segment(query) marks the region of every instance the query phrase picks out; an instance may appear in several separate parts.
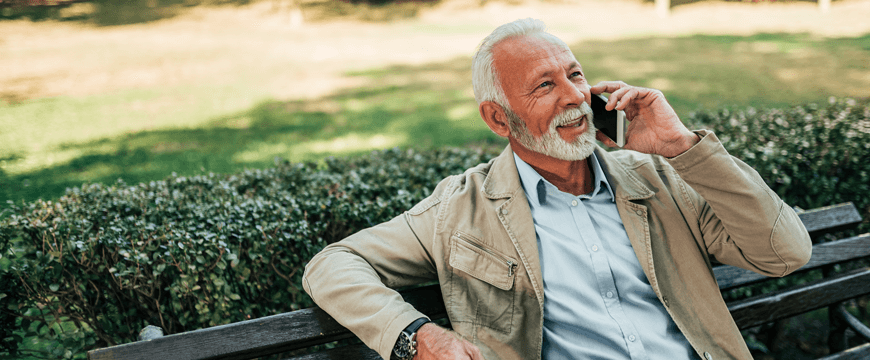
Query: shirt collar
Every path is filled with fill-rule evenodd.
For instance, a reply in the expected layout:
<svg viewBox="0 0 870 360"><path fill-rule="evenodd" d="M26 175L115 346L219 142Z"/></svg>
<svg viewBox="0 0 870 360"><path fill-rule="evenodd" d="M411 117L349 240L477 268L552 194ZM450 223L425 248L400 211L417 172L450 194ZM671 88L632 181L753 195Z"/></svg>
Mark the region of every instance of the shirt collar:
<svg viewBox="0 0 870 360"><path fill-rule="evenodd" d="M524 190L528 199L536 206L542 205L546 203L546 185L548 184L554 188L556 188L545 179L533 168L519 157L516 153L513 153L518 173ZM614 202L615 197L610 185L600 164L596 154L594 152L587 158L591 166L595 181L595 185L591 195L598 194L602 187L608 191L611 197L611 201Z"/></svg>

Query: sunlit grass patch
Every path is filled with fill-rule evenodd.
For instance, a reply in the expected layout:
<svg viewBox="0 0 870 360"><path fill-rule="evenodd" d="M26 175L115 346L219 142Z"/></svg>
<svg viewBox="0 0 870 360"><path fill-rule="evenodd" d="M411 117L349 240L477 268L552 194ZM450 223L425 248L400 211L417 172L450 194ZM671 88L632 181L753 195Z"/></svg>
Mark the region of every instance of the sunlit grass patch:
<svg viewBox="0 0 870 360"><path fill-rule="evenodd" d="M620 79L632 84L660 88L680 115L702 108L715 108L734 105L747 106L784 106L813 101L823 101L826 96L858 96L870 93L870 87L865 80L844 73L865 71L869 53L863 47L870 43L867 37L852 39L823 39L804 34L759 34L751 36L700 35L666 39L644 39L584 42L573 47L574 51L593 83L601 80Z"/></svg>
<svg viewBox="0 0 870 360"><path fill-rule="evenodd" d="M44 98L0 106L0 201L58 197L65 189L88 181L111 182L121 178L130 183L159 179L173 172L186 175L207 172L228 173L242 169L272 166L276 157L296 161L318 160L326 156L352 156L383 147L428 147L459 146L480 142L505 144L480 121L470 84L470 57L418 65L396 65L345 73L345 80L360 85L311 99L278 99L262 86L273 74L267 73L226 74L228 78L207 83L125 90L102 95ZM661 89L679 115L686 117L691 111L729 106L781 107L810 102L824 102L830 96L870 96L870 35L854 38L827 39L798 34L760 34L751 36L698 35L670 38L646 38L583 42L571 45L590 81L615 80Z"/></svg>

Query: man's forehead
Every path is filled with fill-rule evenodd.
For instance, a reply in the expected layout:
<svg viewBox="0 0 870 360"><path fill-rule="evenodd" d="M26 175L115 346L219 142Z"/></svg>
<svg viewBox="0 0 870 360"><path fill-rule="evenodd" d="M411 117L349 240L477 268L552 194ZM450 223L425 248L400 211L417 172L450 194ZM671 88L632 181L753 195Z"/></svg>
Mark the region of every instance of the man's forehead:
<svg viewBox="0 0 870 360"><path fill-rule="evenodd" d="M556 59L559 63L559 67L571 68L572 67L580 67L580 65L567 45L559 39L550 34L544 33L532 35L520 35L505 39L493 48L493 54L497 62L501 61L503 67L513 67L519 65L529 71L529 66L536 67L532 64L540 60L544 60L545 64L549 59ZM526 74L534 76L536 74Z"/></svg>
<svg viewBox="0 0 870 360"><path fill-rule="evenodd" d="M493 47L493 53L505 52L517 54L519 49L519 53L526 52L540 52L549 50L551 55L554 52L571 52L570 48L560 39L549 33L536 33L538 34L518 35L506 38Z"/></svg>

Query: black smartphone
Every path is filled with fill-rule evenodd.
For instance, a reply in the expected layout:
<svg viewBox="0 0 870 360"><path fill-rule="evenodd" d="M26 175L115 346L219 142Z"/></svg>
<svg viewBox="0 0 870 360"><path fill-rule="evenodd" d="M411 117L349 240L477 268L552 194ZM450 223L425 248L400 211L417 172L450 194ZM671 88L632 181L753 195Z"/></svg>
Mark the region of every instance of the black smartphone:
<svg viewBox="0 0 870 360"><path fill-rule="evenodd" d="M625 133L627 129L627 122L624 111L620 110L615 110L607 111L605 108L608 98L602 94L592 94L591 107L593 111L593 120L594 126L606 136L612 140L620 147L625 146Z"/></svg>

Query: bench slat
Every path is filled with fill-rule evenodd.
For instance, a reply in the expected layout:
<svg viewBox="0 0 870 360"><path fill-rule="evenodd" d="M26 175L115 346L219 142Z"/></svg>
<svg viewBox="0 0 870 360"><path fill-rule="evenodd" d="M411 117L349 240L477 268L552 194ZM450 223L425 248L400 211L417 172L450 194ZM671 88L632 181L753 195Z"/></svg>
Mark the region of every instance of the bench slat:
<svg viewBox="0 0 870 360"><path fill-rule="evenodd" d="M320 308L310 308L271 316L167 336L147 341L142 341L89 351L87 356L91 360L151 360L162 357L180 360L229 360L246 359L289 351L355 336ZM409 290L402 294L403 298L422 312L435 319L446 317L446 313L438 285L433 285Z"/></svg>
<svg viewBox="0 0 870 360"><path fill-rule="evenodd" d="M810 210L797 214L812 238L815 238L824 233L846 229L859 224L862 220L860 213L851 201L844 203Z"/></svg>
<svg viewBox="0 0 870 360"><path fill-rule="evenodd" d="M246 359L309 346L327 341L353 337L345 330L334 319L319 308L312 308L272 316L172 335L146 341L142 341L90 351L87 356L92 360L124 359L129 360L164 358L183 360L214 359Z"/></svg>
<svg viewBox="0 0 870 360"><path fill-rule="evenodd" d="M816 360L863 360L870 359L870 343L868 343L842 352L824 357Z"/></svg>
<svg viewBox="0 0 870 360"><path fill-rule="evenodd" d="M812 270L827 265L839 263L864 257L870 256L870 234L863 234L858 236L836 241L814 245L811 258L807 265L798 270L800 272ZM720 290L726 290L769 279L769 277L747 270L731 266L724 265L713 268Z"/></svg>
<svg viewBox="0 0 870 360"><path fill-rule="evenodd" d="M864 268L855 270L832 277L814 281L786 290L763 295L730 304L729 309L737 325L741 329L749 328L769 322L786 318L827 306L870 293L870 268Z"/></svg>

